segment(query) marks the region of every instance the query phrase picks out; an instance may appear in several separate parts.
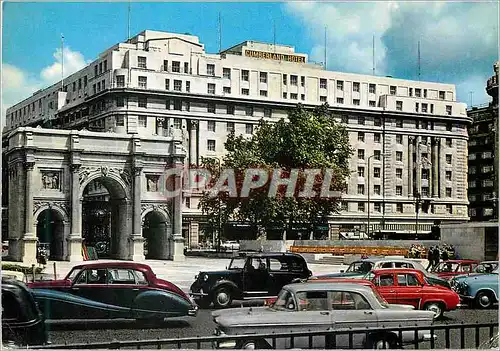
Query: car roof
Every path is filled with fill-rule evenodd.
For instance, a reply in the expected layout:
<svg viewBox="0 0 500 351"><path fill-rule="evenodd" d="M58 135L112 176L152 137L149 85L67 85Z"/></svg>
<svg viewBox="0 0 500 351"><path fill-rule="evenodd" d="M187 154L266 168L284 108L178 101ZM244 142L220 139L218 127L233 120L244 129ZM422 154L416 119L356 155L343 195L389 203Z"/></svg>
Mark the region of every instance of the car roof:
<svg viewBox="0 0 500 351"><path fill-rule="evenodd" d="M141 270L151 270L150 266L145 264L135 262L115 261L110 261L106 262L99 262L85 263L74 266L74 268L80 268L78 269L86 268L90 268L90 269L94 268L98 269L99 268L126 268L131 269L133 268Z"/></svg>
<svg viewBox="0 0 500 351"><path fill-rule="evenodd" d="M309 282L318 284L321 283L333 283L337 284L348 283L352 282L353 283L360 284L368 286L374 286L374 285L370 280L364 279L341 278L340 278L323 278L319 279L312 279L307 281Z"/></svg>
<svg viewBox="0 0 500 351"><path fill-rule="evenodd" d="M381 273L393 272L396 273L418 273L422 274L422 272L421 271L416 269L402 268L387 268L383 269L376 269L371 271L376 274Z"/></svg>
<svg viewBox="0 0 500 351"><path fill-rule="evenodd" d="M336 283L330 282L320 282L322 283L314 282L306 282L304 283L296 283L287 285L286 288L294 293L302 291L313 291L336 290L359 291L372 291L371 287L367 285L363 285L358 283L348 283L340 282Z"/></svg>
<svg viewBox="0 0 500 351"><path fill-rule="evenodd" d="M238 254L239 257L274 257L278 256L287 257L295 257L299 258L304 259L301 255L295 253L273 252L268 252L248 251L240 251Z"/></svg>
<svg viewBox="0 0 500 351"><path fill-rule="evenodd" d="M442 263L476 263L480 262L478 260L466 259L452 259L454 260L450 260L442 261Z"/></svg>
<svg viewBox="0 0 500 351"><path fill-rule="evenodd" d="M384 257L386 258L370 258L357 260L352 262L353 263L358 262L368 262L372 263L385 262L409 262L413 263L417 262L418 264L418 261L413 260L405 258L390 258Z"/></svg>

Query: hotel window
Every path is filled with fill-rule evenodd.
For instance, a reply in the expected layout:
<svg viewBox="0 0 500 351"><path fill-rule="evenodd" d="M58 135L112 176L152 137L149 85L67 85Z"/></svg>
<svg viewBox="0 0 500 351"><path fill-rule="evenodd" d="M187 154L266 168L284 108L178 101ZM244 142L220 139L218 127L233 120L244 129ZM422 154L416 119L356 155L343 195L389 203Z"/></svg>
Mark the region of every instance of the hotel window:
<svg viewBox="0 0 500 351"><path fill-rule="evenodd" d="M124 116L115 116L116 127L117 126L124 126Z"/></svg>
<svg viewBox="0 0 500 351"><path fill-rule="evenodd" d="M182 122L180 118L174 118L174 129L181 129L182 127Z"/></svg>
<svg viewBox="0 0 500 351"><path fill-rule="evenodd" d="M100 91L101 89L101 84L99 81L97 84L97 91ZM141 84L140 79L139 80L139 86L141 86ZM144 78L146 77L142 77L143 78ZM141 78L140 76L139 78L140 78Z"/></svg>
<svg viewBox="0 0 500 351"><path fill-rule="evenodd" d="M365 171L364 173L365 169L364 167L358 167L358 177L364 177Z"/></svg>
<svg viewBox="0 0 500 351"><path fill-rule="evenodd" d="M226 108L226 113L232 115L234 115L235 111L235 106L233 105L227 105Z"/></svg>
<svg viewBox="0 0 500 351"><path fill-rule="evenodd" d="M117 97L116 100L116 106L119 107L123 107L125 106L124 99L123 97Z"/></svg>
<svg viewBox="0 0 500 351"><path fill-rule="evenodd" d="M231 87L223 87L223 93L226 94L230 94L231 92Z"/></svg>
<svg viewBox="0 0 500 351"><path fill-rule="evenodd" d="M426 107L428 107L427 103L422 103L422 113L426 113L428 112L428 108Z"/></svg>
<svg viewBox="0 0 500 351"><path fill-rule="evenodd" d="M403 157L402 158L403 154L401 151L397 151L396 154L396 161L401 162Z"/></svg>
<svg viewBox="0 0 500 351"><path fill-rule="evenodd" d="M94 71L96 77L98 74L98 67L97 64L94 68Z"/></svg>
<svg viewBox="0 0 500 351"><path fill-rule="evenodd" d="M370 100L369 103L369 107L376 107L376 101Z"/></svg>
<svg viewBox="0 0 500 351"><path fill-rule="evenodd" d="M304 87L305 85L305 77L303 76L301 76L301 86Z"/></svg>
<svg viewBox="0 0 500 351"><path fill-rule="evenodd" d="M390 95L396 95L396 86L390 86Z"/></svg>
<svg viewBox="0 0 500 351"><path fill-rule="evenodd" d="M230 133L235 131L235 126L234 122L227 122L226 126L226 130L229 134Z"/></svg>
<svg viewBox="0 0 500 351"><path fill-rule="evenodd" d="M396 142L397 144L401 144L403 143L402 140L402 135L398 134L400 135L396 135Z"/></svg>
<svg viewBox="0 0 500 351"><path fill-rule="evenodd" d="M430 104L430 113L433 114L434 112L434 104Z"/></svg>
<svg viewBox="0 0 500 351"><path fill-rule="evenodd" d="M488 173L493 171L494 170L492 165L486 165L488 166L483 166L482 169L482 173Z"/></svg>
<svg viewBox="0 0 500 351"><path fill-rule="evenodd" d="M446 107L446 114L448 115L452 115L452 106L448 105Z"/></svg>
<svg viewBox="0 0 500 351"><path fill-rule="evenodd" d="M207 110L208 113L216 113L216 107L215 103L208 103Z"/></svg>
<svg viewBox="0 0 500 351"><path fill-rule="evenodd" d="M139 127L147 127L147 116L139 116Z"/></svg>
<svg viewBox="0 0 500 351"><path fill-rule="evenodd" d="M170 79L165 79L165 90L170 90Z"/></svg>
<svg viewBox="0 0 500 351"><path fill-rule="evenodd" d="M361 125L365 125L365 117L363 116L358 116L358 124Z"/></svg>
<svg viewBox="0 0 500 351"><path fill-rule="evenodd" d="M399 213L403 213L403 204L401 203L397 203L396 206L396 212Z"/></svg>
<svg viewBox="0 0 500 351"><path fill-rule="evenodd" d="M424 98L427 98L427 89L424 89Z"/></svg>
<svg viewBox="0 0 500 351"><path fill-rule="evenodd" d="M242 87L241 94L244 95L249 95L249 89L243 88Z"/></svg>
<svg viewBox="0 0 500 351"><path fill-rule="evenodd" d="M213 153L216 149L216 141L214 140L207 140L207 151L212 151Z"/></svg>
<svg viewBox="0 0 500 351"><path fill-rule="evenodd" d="M210 132L215 132L216 126L215 121L208 121L207 124L207 130Z"/></svg>
<svg viewBox="0 0 500 351"><path fill-rule="evenodd" d="M338 96L337 101L338 104L343 104L344 103L344 99L343 98L339 98Z"/></svg>
<svg viewBox="0 0 500 351"><path fill-rule="evenodd" d="M363 132L358 132L358 141L363 142L365 141L365 133Z"/></svg>
<svg viewBox="0 0 500 351"><path fill-rule="evenodd" d="M242 70L242 81L249 81L249 71L247 70Z"/></svg>
<svg viewBox="0 0 500 351"><path fill-rule="evenodd" d="M172 61L172 72L175 72L180 73L180 62L178 61Z"/></svg>
<svg viewBox="0 0 500 351"><path fill-rule="evenodd" d="M84 87L87 87L88 79L87 81L87 76L84 76ZM124 80L124 75L123 78ZM117 77L118 79L118 76Z"/></svg>
<svg viewBox="0 0 500 351"><path fill-rule="evenodd" d="M353 99L353 105L358 106L360 105L360 100L358 99ZM326 102L326 98L325 96L325 100Z"/></svg>
<svg viewBox="0 0 500 351"><path fill-rule="evenodd" d="M346 115L342 115L341 118L341 122L345 124L348 124L349 122L349 117Z"/></svg>
<svg viewBox="0 0 500 351"><path fill-rule="evenodd" d="M184 73L189 73L189 63L185 62L184 65Z"/></svg>
<svg viewBox="0 0 500 351"><path fill-rule="evenodd" d="M232 78L231 77L231 69L229 68L223 68L223 78L228 79Z"/></svg>
<svg viewBox="0 0 500 351"><path fill-rule="evenodd" d="M482 153L482 157L483 159L487 159L492 158L492 153L491 151L487 151Z"/></svg>
<svg viewBox="0 0 500 351"><path fill-rule="evenodd" d="M380 178L381 174L381 169L379 167L375 167L374 170L374 178Z"/></svg>
<svg viewBox="0 0 500 351"><path fill-rule="evenodd" d="M365 193L365 189L364 184L358 184L357 191L358 194L363 195Z"/></svg>
<svg viewBox="0 0 500 351"><path fill-rule="evenodd" d="M413 88L409 88L409 96L412 97L413 95Z"/></svg>
<svg viewBox="0 0 500 351"><path fill-rule="evenodd" d="M446 171L445 176L447 181L451 181L452 179L452 171Z"/></svg>
<svg viewBox="0 0 500 351"><path fill-rule="evenodd" d="M248 116L253 116L253 107L249 106L248 105L245 109L245 115Z"/></svg>
<svg viewBox="0 0 500 351"><path fill-rule="evenodd" d="M190 81L186 81L186 92L190 92Z"/></svg>
<svg viewBox="0 0 500 351"><path fill-rule="evenodd" d="M470 202L472 202L476 201L477 198L476 195L469 195L469 196L468 198Z"/></svg>
<svg viewBox="0 0 500 351"><path fill-rule="evenodd" d="M253 125L251 124L246 124L245 129L246 134L253 134Z"/></svg>
<svg viewBox="0 0 500 351"><path fill-rule="evenodd" d="M260 90L260 96L265 97L267 97L268 93L267 90Z"/></svg>
<svg viewBox="0 0 500 351"><path fill-rule="evenodd" d="M327 80L325 79L320 79L320 89L327 89Z"/></svg>
<svg viewBox="0 0 500 351"><path fill-rule="evenodd" d="M380 160L381 158L381 150L374 150L374 159L376 160Z"/></svg>
<svg viewBox="0 0 500 351"><path fill-rule="evenodd" d="M163 71L168 71L168 60L164 60L163 63L162 67L161 67Z"/></svg>
<svg viewBox="0 0 500 351"><path fill-rule="evenodd" d="M446 126L446 131L452 131L452 123L447 123Z"/></svg>
<svg viewBox="0 0 500 351"><path fill-rule="evenodd" d="M452 156L451 154L447 154L446 157L446 163L448 164L452 164Z"/></svg>
<svg viewBox="0 0 500 351"><path fill-rule="evenodd" d="M396 176L398 179L402 179L402 170L401 168L397 168L396 171Z"/></svg>
<svg viewBox="0 0 500 351"><path fill-rule="evenodd" d="M147 98L143 97L139 97L138 100L138 107L147 108Z"/></svg>
<svg viewBox="0 0 500 351"><path fill-rule="evenodd" d="M360 90L360 83L358 82L353 82L353 91L355 92L359 92Z"/></svg>
<svg viewBox="0 0 500 351"><path fill-rule="evenodd" d="M174 80L174 91L182 91L182 81L180 80Z"/></svg>
<svg viewBox="0 0 500 351"><path fill-rule="evenodd" d="M301 94L301 100L304 101L305 101L305 94ZM326 102L326 99L325 100Z"/></svg>
<svg viewBox="0 0 500 351"><path fill-rule="evenodd" d="M348 203L345 201L341 201L341 211L348 211Z"/></svg>
<svg viewBox="0 0 500 351"><path fill-rule="evenodd" d="M327 96L320 96L320 102L327 102Z"/></svg>
<svg viewBox="0 0 500 351"><path fill-rule="evenodd" d="M365 212L365 203L361 202L359 202L358 205L358 212Z"/></svg>
<svg viewBox="0 0 500 351"><path fill-rule="evenodd" d="M421 124L421 128L427 130L429 129L429 123L426 121L422 121ZM425 139L427 139L426 136Z"/></svg>
<svg viewBox="0 0 500 351"><path fill-rule="evenodd" d="M82 81L80 77L78 80L78 89L79 91L82 87Z"/></svg>
<svg viewBox="0 0 500 351"><path fill-rule="evenodd" d="M290 96L291 99L296 100L298 99L298 94L296 93L291 93Z"/></svg>
<svg viewBox="0 0 500 351"><path fill-rule="evenodd" d="M139 56L138 59L138 68L143 68L145 69L147 67L146 62L146 57Z"/></svg>
<svg viewBox="0 0 500 351"><path fill-rule="evenodd" d="M422 187L421 189L422 197L429 197L429 187Z"/></svg>
<svg viewBox="0 0 500 351"><path fill-rule="evenodd" d="M468 187L471 188L475 188L476 186L476 181L469 181L468 183Z"/></svg>
<svg viewBox="0 0 500 351"><path fill-rule="evenodd" d="M96 94L97 90L96 92L96 84L93 84L93 94Z"/></svg>
<svg viewBox="0 0 500 351"><path fill-rule="evenodd" d="M287 75L285 74L283 74L283 80L282 78L283 85L287 85Z"/></svg>
<svg viewBox="0 0 500 351"><path fill-rule="evenodd" d="M290 75L290 84L296 86L298 85L298 76L296 75Z"/></svg>
<svg viewBox="0 0 500 351"><path fill-rule="evenodd" d="M147 77L143 76L139 76L138 79L139 88L141 88L146 89L147 87Z"/></svg>
<svg viewBox="0 0 500 351"><path fill-rule="evenodd" d="M117 87L124 87L125 85L125 76L123 75L117 75L116 77L116 81ZM86 83L86 80L84 80L84 83Z"/></svg>
<svg viewBox="0 0 500 351"><path fill-rule="evenodd" d="M210 94L215 94L215 84L213 83L208 83L207 86L207 93Z"/></svg>
<svg viewBox="0 0 500 351"><path fill-rule="evenodd" d="M483 213L484 216L492 216L494 211L492 208L484 208Z"/></svg>
<svg viewBox="0 0 500 351"><path fill-rule="evenodd" d="M178 99L175 99L174 102L174 110L176 110L181 111L182 109L182 101Z"/></svg>
<svg viewBox="0 0 500 351"><path fill-rule="evenodd" d="M382 124L381 118L379 117L375 117L374 120L374 126L381 126Z"/></svg>
<svg viewBox="0 0 500 351"><path fill-rule="evenodd" d="M337 81L337 90L343 91L344 87L344 82L342 81Z"/></svg>
<svg viewBox="0 0 500 351"><path fill-rule="evenodd" d="M427 180L429 179L429 170L427 169L422 169L421 172L422 170L421 177L422 179Z"/></svg>
<svg viewBox="0 0 500 351"><path fill-rule="evenodd" d="M446 205L446 211L448 214L452 214L453 210L453 209L452 205Z"/></svg>
<svg viewBox="0 0 500 351"><path fill-rule="evenodd" d="M450 198L451 196L452 198L452 188L448 188L450 187L446 188L446 197Z"/></svg>
<svg viewBox="0 0 500 351"><path fill-rule="evenodd" d="M374 185L374 194L376 195L380 195L381 193L381 186L379 185Z"/></svg>
<svg viewBox="0 0 500 351"><path fill-rule="evenodd" d="M489 179L487 180L483 180L482 182L482 186L485 187L493 187L494 183L493 184L493 180Z"/></svg>
<svg viewBox="0 0 500 351"><path fill-rule="evenodd" d="M207 64L207 75L211 76L215 76L215 65L213 64Z"/></svg>
<svg viewBox="0 0 500 351"><path fill-rule="evenodd" d="M381 212L381 203L377 202L375 203L374 204L374 212Z"/></svg>
<svg viewBox="0 0 500 351"><path fill-rule="evenodd" d="M398 111L402 111L403 109L403 102L401 101L396 101L396 110Z"/></svg>
<svg viewBox="0 0 500 351"><path fill-rule="evenodd" d="M381 134L379 133L374 133L374 143L380 143L381 141Z"/></svg>
<svg viewBox="0 0 500 351"><path fill-rule="evenodd" d="M171 106L170 108L171 103L169 99L166 99L165 104L165 108L168 110L170 110Z"/></svg>
<svg viewBox="0 0 500 351"><path fill-rule="evenodd" d="M365 150L363 149L358 149L358 159L364 159L365 157Z"/></svg>
<svg viewBox="0 0 500 351"><path fill-rule="evenodd" d="M417 101L415 104L415 112L419 112L419 104Z"/></svg>
<svg viewBox="0 0 500 351"><path fill-rule="evenodd" d="M396 196L402 196L402 186L396 186Z"/></svg>
<svg viewBox="0 0 500 351"><path fill-rule="evenodd" d="M444 100L445 98L445 92L443 91L439 91L439 98L440 100Z"/></svg>
<svg viewBox="0 0 500 351"><path fill-rule="evenodd" d="M421 90L420 88L416 88L415 91L415 96L417 97L421 97Z"/></svg>
<svg viewBox="0 0 500 351"><path fill-rule="evenodd" d="M263 83L267 83L267 73L265 72L260 72L260 82Z"/></svg>
<svg viewBox="0 0 500 351"><path fill-rule="evenodd" d="M376 93L376 85L374 84L369 84L369 93L374 94Z"/></svg>
<svg viewBox="0 0 500 351"><path fill-rule="evenodd" d="M472 166L468 168L468 173L471 174L475 174L476 172L476 167Z"/></svg>
<svg viewBox="0 0 500 351"><path fill-rule="evenodd" d="M272 115L272 110L269 108L264 108L264 117L271 117Z"/></svg>
<svg viewBox="0 0 500 351"><path fill-rule="evenodd" d="M283 99L287 99L287 93L285 92L283 92L282 97L283 95Z"/></svg>

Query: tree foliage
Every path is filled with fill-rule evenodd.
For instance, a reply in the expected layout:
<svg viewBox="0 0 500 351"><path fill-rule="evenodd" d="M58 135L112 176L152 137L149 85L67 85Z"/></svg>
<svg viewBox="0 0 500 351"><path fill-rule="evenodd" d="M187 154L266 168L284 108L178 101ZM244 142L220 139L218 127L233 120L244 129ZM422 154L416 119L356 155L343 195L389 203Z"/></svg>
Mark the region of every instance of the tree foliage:
<svg viewBox="0 0 500 351"><path fill-rule="evenodd" d="M249 221L255 225L264 228L283 227L292 222L317 223L334 213L338 212L339 197L320 197L322 186L327 170L331 170L332 178L329 189L341 192L346 187L345 181L350 176L349 161L352 154L347 132L344 126L334 120L326 104L309 111L300 104L289 112L288 120L281 119L275 124L261 120L258 127L252 137L230 134L225 144L227 152L219 166L218 160L202 158L202 165L214 175L209 185L213 187L220 175L220 169L233 169L235 173L236 186L238 190L238 197L230 197L228 193L220 192L217 197L212 197L207 190L200 201L200 207L210 223L215 226L220 217L221 222L225 223L229 220ZM268 197L273 171L278 169L281 173L281 178L287 178L293 170L300 170L293 197L285 196L287 187L279 186L275 197ZM269 176L266 183L262 187L251 190L248 197L240 196L245 176L245 171L254 168L265 170ZM312 197L299 197L300 192L304 189L306 178L304 171L309 169L318 169L322 171L315 178L313 189L318 193Z"/></svg>

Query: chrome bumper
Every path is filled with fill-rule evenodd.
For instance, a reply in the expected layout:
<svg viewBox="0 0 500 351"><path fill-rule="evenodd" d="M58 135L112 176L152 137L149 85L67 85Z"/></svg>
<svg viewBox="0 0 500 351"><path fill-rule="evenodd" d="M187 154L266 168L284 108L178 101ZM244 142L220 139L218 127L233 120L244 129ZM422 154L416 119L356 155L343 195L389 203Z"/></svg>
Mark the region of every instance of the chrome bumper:
<svg viewBox="0 0 500 351"><path fill-rule="evenodd" d="M199 292L195 292L191 291L189 293L190 296L195 297L205 297L209 295L209 294L204 292L201 288Z"/></svg>
<svg viewBox="0 0 500 351"><path fill-rule="evenodd" d="M189 310L188 311L188 316L196 316L198 312L198 308L199 310L198 306L193 306L193 308Z"/></svg>
<svg viewBox="0 0 500 351"><path fill-rule="evenodd" d="M437 337L434 333L434 335L428 334L424 334L423 337L423 341L430 341L432 339L437 340Z"/></svg>

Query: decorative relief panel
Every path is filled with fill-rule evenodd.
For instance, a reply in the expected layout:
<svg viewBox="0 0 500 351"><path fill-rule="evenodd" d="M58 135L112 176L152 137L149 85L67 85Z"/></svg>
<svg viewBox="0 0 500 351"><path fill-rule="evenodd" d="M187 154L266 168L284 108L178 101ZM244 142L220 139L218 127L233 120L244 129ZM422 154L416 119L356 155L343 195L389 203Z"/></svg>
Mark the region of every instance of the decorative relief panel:
<svg viewBox="0 0 500 351"><path fill-rule="evenodd" d="M160 175L146 175L147 182L146 182L148 192L158 192L159 190L159 185L158 187Z"/></svg>
<svg viewBox="0 0 500 351"><path fill-rule="evenodd" d="M131 186L131 175L129 170L117 168L110 168L106 166L102 166L100 167L81 167L79 175L80 184L83 184L90 175L91 174L96 172L100 172L102 176L106 177L112 174L116 174L123 179L127 186Z"/></svg>
<svg viewBox="0 0 500 351"><path fill-rule="evenodd" d="M143 213L148 210L151 209L154 211L157 210L161 210L168 214L169 216L171 215L170 206L169 204L165 204L147 203L142 203L141 206L141 213Z"/></svg>
<svg viewBox="0 0 500 351"><path fill-rule="evenodd" d="M63 201L34 201L33 204L33 213L36 213L39 209L43 207L47 207L50 209L54 207L56 207L60 209L69 217L70 211L70 206L67 202Z"/></svg>
<svg viewBox="0 0 500 351"><path fill-rule="evenodd" d="M60 171L41 171L42 187L42 189L51 190L61 190L61 176L62 172Z"/></svg>

